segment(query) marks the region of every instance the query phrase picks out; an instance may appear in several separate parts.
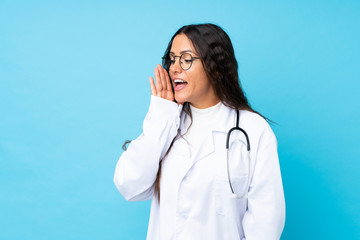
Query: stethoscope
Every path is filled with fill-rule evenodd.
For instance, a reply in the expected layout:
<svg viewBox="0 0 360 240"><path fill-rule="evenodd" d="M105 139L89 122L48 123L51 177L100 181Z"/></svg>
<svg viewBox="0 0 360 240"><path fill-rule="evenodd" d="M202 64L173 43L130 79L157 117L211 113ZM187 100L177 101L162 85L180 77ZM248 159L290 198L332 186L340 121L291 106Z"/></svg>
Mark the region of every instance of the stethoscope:
<svg viewBox="0 0 360 240"><path fill-rule="evenodd" d="M237 110L237 115L236 126L232 128L228 131L226 142L226 147L227 167L227 171L228 179L232 194L232 198L239 199L247 199L248 195L247 192L248 192L250 177L250 144L248 136L246 132L246 131L239 127L239 110ZM247 181L245 192L240 198L234 191L233 188L231 181L231 179L229 167L229 152L230 150L229 145L231 133L236 130L240 131L245 135L247 148L248 170ZM241 141L238 139L234 141L233 141L230 146L236 141Z"/></svg>

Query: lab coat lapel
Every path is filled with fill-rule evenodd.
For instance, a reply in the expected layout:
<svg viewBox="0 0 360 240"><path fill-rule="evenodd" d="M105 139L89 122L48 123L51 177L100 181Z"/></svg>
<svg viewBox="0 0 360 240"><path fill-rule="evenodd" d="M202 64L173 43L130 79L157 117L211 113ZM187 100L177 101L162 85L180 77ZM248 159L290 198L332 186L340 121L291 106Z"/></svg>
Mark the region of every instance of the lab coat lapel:
<svg viewBox="0 0 360 240"><path fill-rule="evenodd" d="M235 121L234 110L228 107L221 103L216 119L214 120L214 124L211 130L210 128L208 133L204 140L201 148L198 152L195 158L194 163L206 157L210 154L214 152L215 148L215 143L214 145L216 135L215 132L222 132L226 134L231 128L235 126ZM224 149L226 145L224 141Z"/></svg>
<svg viewBox="0 0 360 240"><path fill-rule="evenodd" d="M212 129L209 129L209 131L206 135L201 146L202 146L197 152L193 159L195 159L191 162L187 161L184 165L184 176L195 163L205 158L209 155L214 152L215 148L214 144L216 135L215 132L221 132L226 134L235 124L235 111L221 103L219 110ZM179 139L182 145L182 149L184 149L184 153L188 161L190 157L189 147L184 139ZM181 119L183 123L180 125L184 127L181 130L181 134L185 133L187 129L185 127L185 115L184 113ZM223 146L225 149L225 141Z"/></svg>
<svg viewBox="0 0 360 240"><path fill-rule="evenodd" d="M203 140L203 144L202 142L201 147L194 156L193 159L193 164L194 164L198 161L203 159L214 151L214 147L213 132L211 129L206 135L204 139Z"/></svg>

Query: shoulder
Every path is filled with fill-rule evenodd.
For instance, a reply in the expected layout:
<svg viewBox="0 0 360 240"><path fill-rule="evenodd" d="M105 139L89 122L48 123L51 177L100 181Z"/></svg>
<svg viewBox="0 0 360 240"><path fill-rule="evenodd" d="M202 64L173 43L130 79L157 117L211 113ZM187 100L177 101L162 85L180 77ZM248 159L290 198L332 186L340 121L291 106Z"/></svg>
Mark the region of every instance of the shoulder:
<svg viewBox="0 0 360 240"><path fill-rule="evenodd" d="M270 126L266 120L263 117L256 113L246 110L241 110L240 113L240 123L241 123L247 126L247 127L254 128L261 130L271 130Z"/></svg>
<svg viewBox="0 0 360 240"><path fill-rule="evenodd" d="M240 127L247 131L249 135L253 142L257 142L257 144L261 144L260 143L264 144L267 142L272 141L276 141L276 137L270 125L269 124L263 117L256 113L246 110L241 110L240 113Z"/></svg>

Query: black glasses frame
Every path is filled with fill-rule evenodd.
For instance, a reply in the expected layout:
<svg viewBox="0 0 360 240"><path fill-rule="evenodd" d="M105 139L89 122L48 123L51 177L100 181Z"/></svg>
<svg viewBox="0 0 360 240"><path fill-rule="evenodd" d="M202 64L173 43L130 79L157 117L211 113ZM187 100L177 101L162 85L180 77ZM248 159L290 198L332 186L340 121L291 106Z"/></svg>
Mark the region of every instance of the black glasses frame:
<svg viewBox="0 0 360 240"><path fill-rule="evenodd" d="M179 56L173 55L171 57L175 58L173 59L175 60L171 60L169 56L161 58L166 61L165 62L168 67L170 67L170 65L175 64L177 56L179 59L180 63L180 67L185 71L189 70L191 68L193 61L197 59L202 59L199 57L194 57L190 54L188 53L184 53ZM187 59L187 61L191 61L191 62L188 68L184 68L183 66L182 57L183 56L185 55L187 55L191 56L191 60L189 59Z"/></svg>

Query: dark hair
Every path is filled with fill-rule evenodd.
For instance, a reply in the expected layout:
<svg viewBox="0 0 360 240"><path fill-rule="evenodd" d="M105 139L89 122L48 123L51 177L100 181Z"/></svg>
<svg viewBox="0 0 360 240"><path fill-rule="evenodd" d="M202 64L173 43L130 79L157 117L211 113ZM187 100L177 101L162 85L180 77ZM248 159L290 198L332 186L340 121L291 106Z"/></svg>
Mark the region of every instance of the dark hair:
<svg viewBox="0 0 360 240"><path fill-rule="evenodd" d="M238 74L238 64L236 60L233 47L230 39L223 29L216 25L212 24L193 24L181 27L172 37L165 52L162 63L164 68L169 72L169 53L171 49L174 38L180 34L184 34L189 38L193 45L196 52L200 57L205 71L210 82L217 96L225 106L238 110L247 110L258 114L263 117L263 116L251 108L249 103L240 84ZM170 150L176 138L175 136L163 159L160 160L154 191L155 196L156 196L160 202L160 188L161 166L162 161ZM184 103L183 111L191 117L191 112L189 107L189 103Z"/></svg>

